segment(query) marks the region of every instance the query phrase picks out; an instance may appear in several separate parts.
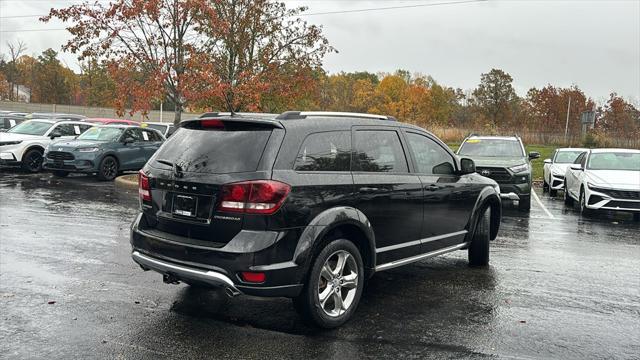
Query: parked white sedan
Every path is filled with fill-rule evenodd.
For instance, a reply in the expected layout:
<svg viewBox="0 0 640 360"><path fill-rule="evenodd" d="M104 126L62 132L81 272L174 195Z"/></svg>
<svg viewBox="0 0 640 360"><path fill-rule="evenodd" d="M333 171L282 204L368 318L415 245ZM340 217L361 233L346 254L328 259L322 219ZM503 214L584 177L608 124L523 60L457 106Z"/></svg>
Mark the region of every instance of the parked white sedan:
<svg viewBox="0 0 640 360"><path fill-rule="evenodd" d="M564 198L566 204L572 205L574 200L579 201L580 210L583 214L596 210L612 210L633 212L635 219L640 219L640 150L622 149L593 149L582 153L568 169L565 174L565 191Z"/></svg>
<svg viewBox="0 0 640 360"><path fill-rule="evenodd" d="M44 151L54 138L71 139L82 133L93 126L93 124L78 121L74 121L43 119L34 119L25 121L13 127L6 132L0 133L0 166L20 166L25 170L31 172L37 172L41 170Z"/></svg>
<svg viewBox="0 0 640 360"><path fill-rule="evenodd" d="M580 154L589 150L584 148L560 148L555 150L551 158L544 160L543 173L543 191L548 191L551 196L556 196L558 190L564 189L564 179L567 169L576 159Z"/></svg>

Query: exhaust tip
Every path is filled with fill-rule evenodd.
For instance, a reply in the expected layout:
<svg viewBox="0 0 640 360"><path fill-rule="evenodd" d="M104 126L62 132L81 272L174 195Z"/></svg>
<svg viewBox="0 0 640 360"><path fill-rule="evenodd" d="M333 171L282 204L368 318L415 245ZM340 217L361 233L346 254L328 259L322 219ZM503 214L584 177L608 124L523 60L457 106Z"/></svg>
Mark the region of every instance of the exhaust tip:
<svg viewBox="0 0 640 360"><path fill-rule="evenodd" d="M224 291L227 296L231 298L240 295L240 293L239 291L234 289L230 287L225 287Z"/></svg>

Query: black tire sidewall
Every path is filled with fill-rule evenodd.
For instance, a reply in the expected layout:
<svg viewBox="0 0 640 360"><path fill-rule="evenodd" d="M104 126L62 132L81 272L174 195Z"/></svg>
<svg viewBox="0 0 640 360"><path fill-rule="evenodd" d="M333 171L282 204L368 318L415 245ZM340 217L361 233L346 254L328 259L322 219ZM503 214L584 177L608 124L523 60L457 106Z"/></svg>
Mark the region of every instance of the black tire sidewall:
<svg viewBox="0 0 640 360"><path fill-rule="evenodd" d="M522 196L519 201L518 208L520 211L529 212L531 207L531 195L527 195L529 196Z"/></svg>
<svg viewBox="0 0 640 360"><path fill-rule="evenodd" d="M337 327L348 321L356 310L360 300L364 286L364 282L365 276L363 263L361 255L356 245L352 242L346 239L336 239L326 245L318 254L313 261L306 284L300 297L294 300L294 304L297 310L303 313L307 320L320 327L328 329ZM331 317L325 314L320 306L317 291L319 275L322 267L329 256L340 250L348 251L354 257L358 270L358 283L355 297L351 306L344 314L337 317Z"/></svg>
<svg viewBox="0 0 640 360"><path fill-rule="evenodd" d="M118 163L116 159L114 157L110 156L105 156L101 161L99 166L98 177L101 180L105 181L109 181L115 179L116 176L117 178L118 168ZM116 165L116 169L115 173L113 177L105 177L104 174L103 169L105 164L107 160L112 160L114 161Z"/></svg>
<svg viewBox="0 0 640 360"><path fill-rule="evenodd" d="M470 266L486 266L489 264L490 244L490 228L491 224L490 219L490 208L486 208L480 216L472 239L468 249L468 258Z"/></svg>
<svg viewBox="0 0 640 360"><path fill-rule="evenodd" d="M35 173L41 171L42 167L43 158L43 153L39 150L35 149L31 149L26 152L23 156L23 163L22 168L26 171L27 171L31 173ZM40 165L37 169L33 169L28 165L29 158L34 154L38 154L41 159L40 161Z"/></svg>

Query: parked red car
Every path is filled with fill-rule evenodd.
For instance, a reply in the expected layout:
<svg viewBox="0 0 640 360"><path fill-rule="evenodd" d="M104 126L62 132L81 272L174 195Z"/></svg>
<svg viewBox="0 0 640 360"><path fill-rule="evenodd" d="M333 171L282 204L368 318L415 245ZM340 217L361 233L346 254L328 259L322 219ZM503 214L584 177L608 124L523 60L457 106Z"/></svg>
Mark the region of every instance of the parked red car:
<svg viewBox="0 0 640 360"><path fill-rule="evenodd" d="M130 125L139 126L140 124L141 123L135 121L123 119L100 118L88 118L83 120L84 121L96 124L107 125Z"/></svg>

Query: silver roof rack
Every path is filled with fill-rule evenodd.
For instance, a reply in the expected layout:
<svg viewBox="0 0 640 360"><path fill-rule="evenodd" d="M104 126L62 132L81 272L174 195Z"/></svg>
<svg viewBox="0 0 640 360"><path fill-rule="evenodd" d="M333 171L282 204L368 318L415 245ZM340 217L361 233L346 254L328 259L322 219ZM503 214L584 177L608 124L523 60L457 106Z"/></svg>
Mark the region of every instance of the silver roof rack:
<svg viewBox="0 0 640 360"><path fill-rule="evenodd" d="M276 119L280 120L303 119L310 117L333 117L356 118L361 118L383 120L393 121L397 121L397 119L391 116L379 115L362 113L344 112L336 112L314 111L288 111L279 115Z"/></svg>

